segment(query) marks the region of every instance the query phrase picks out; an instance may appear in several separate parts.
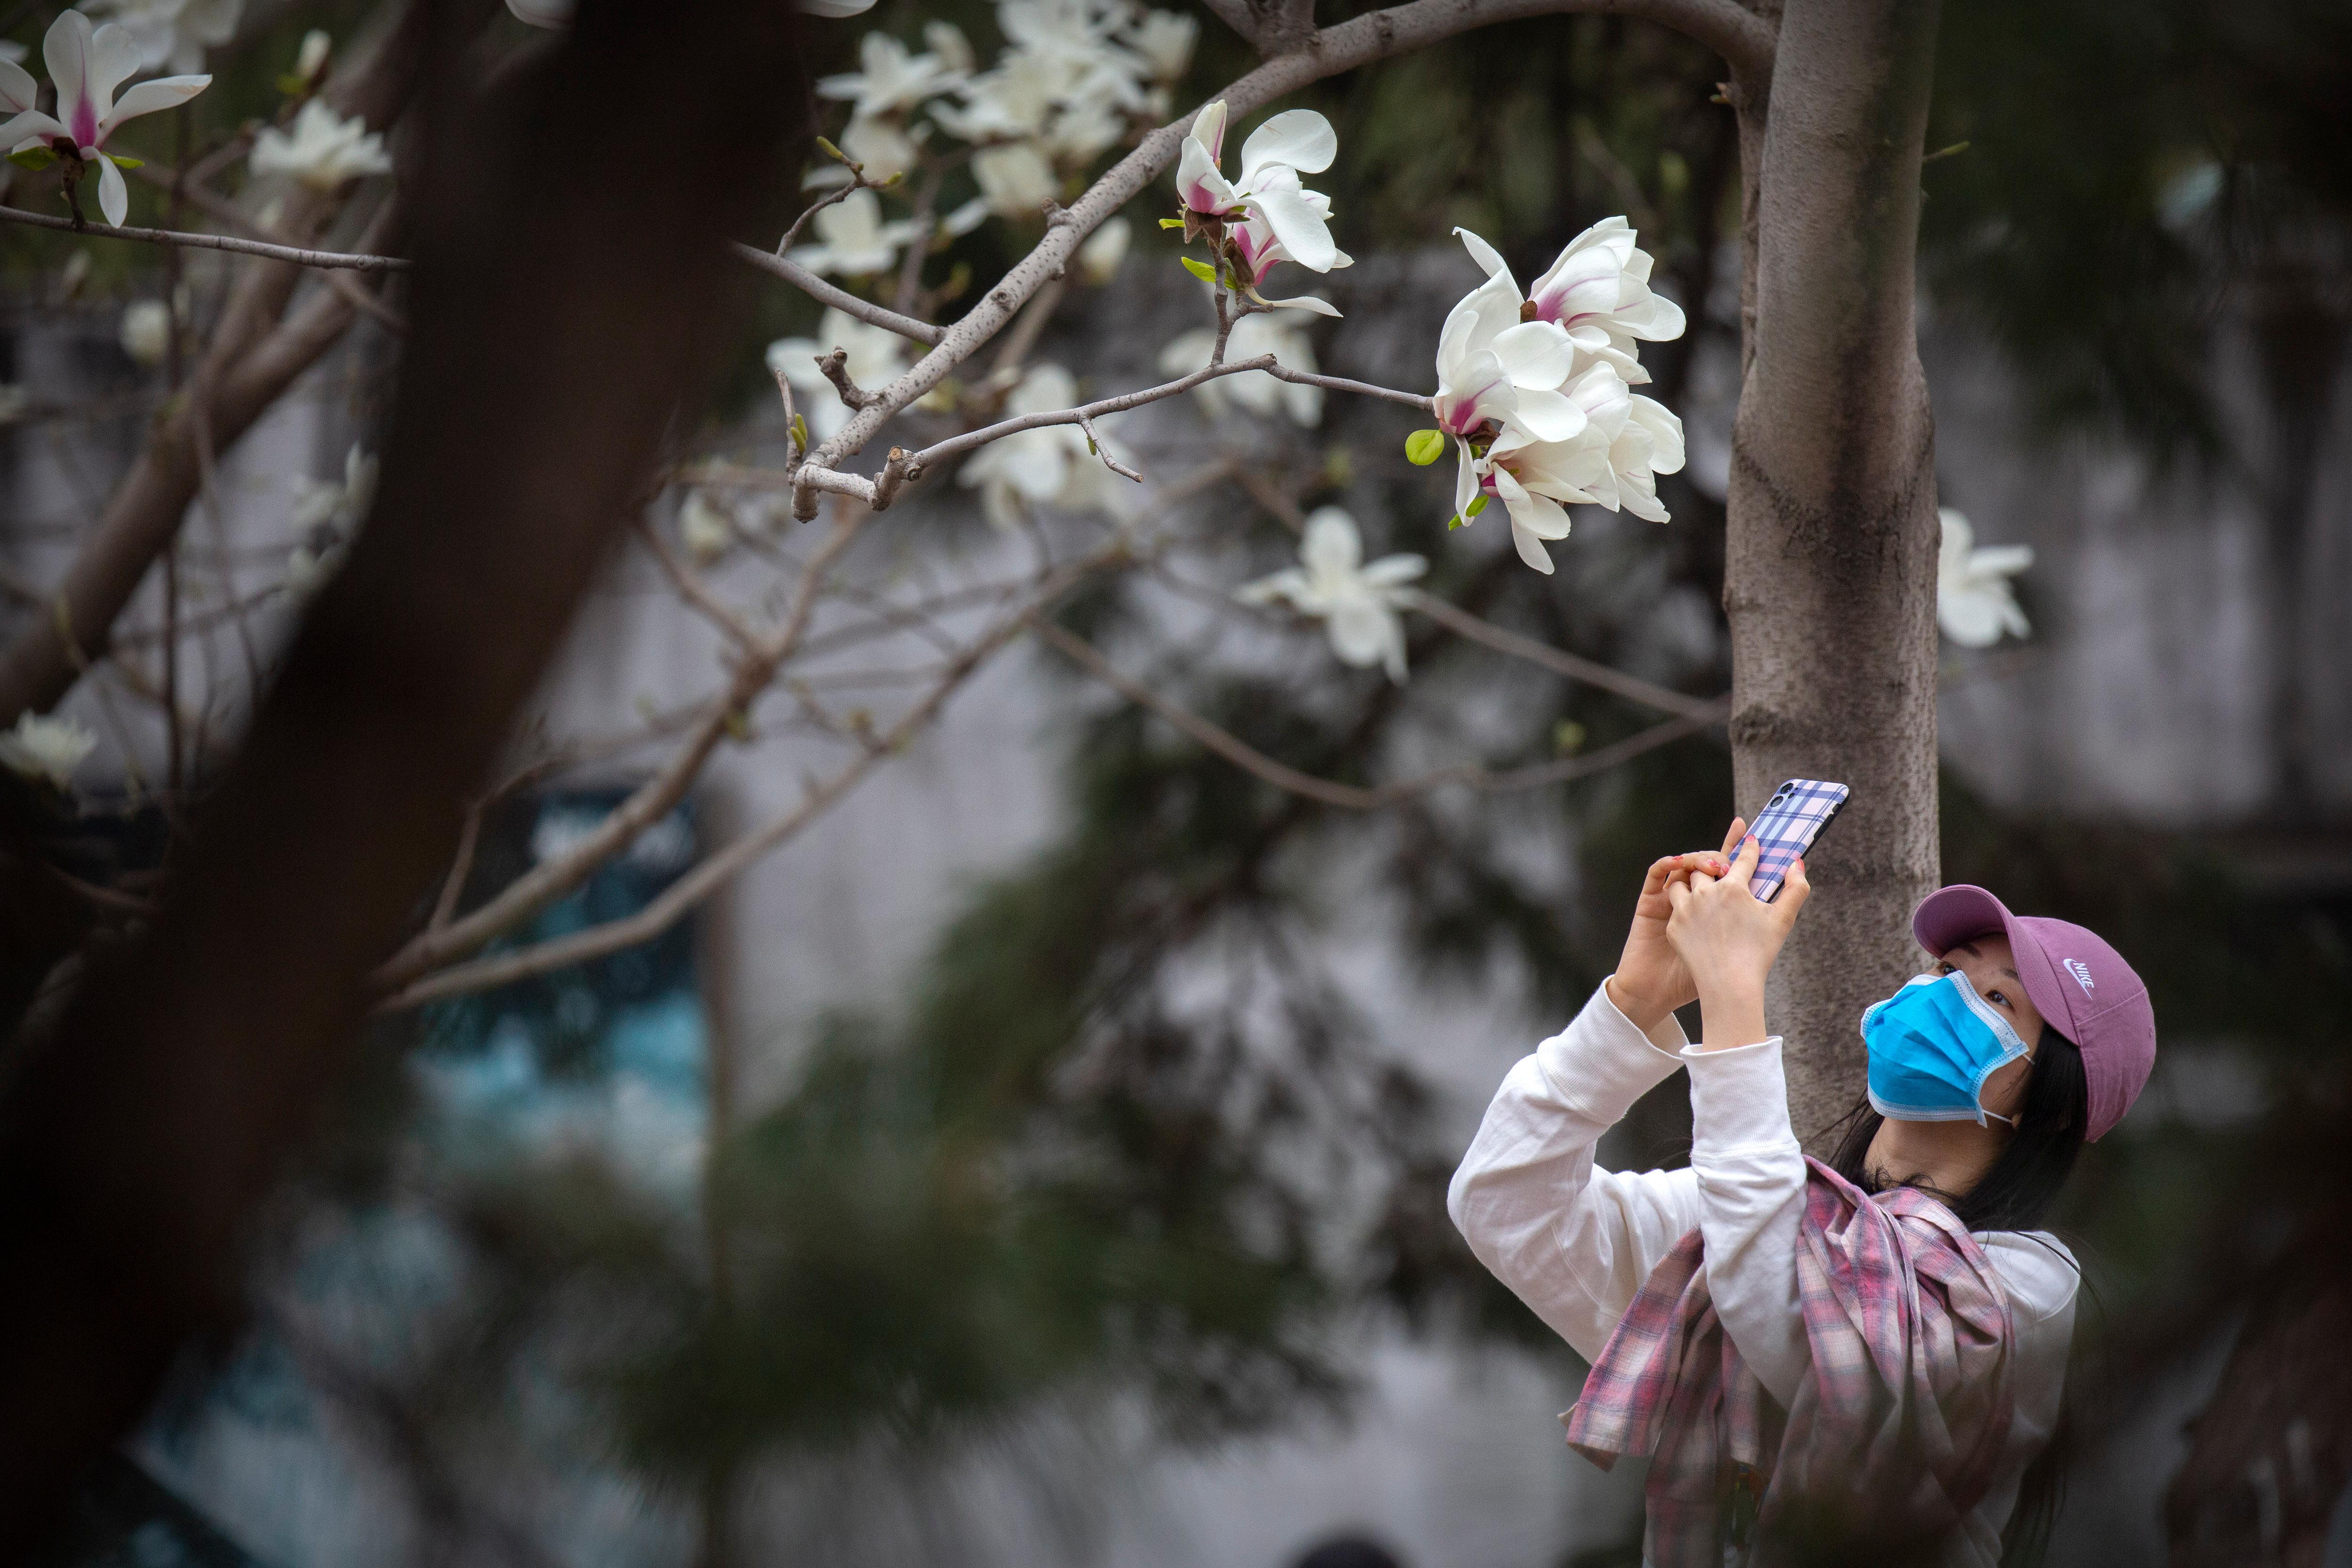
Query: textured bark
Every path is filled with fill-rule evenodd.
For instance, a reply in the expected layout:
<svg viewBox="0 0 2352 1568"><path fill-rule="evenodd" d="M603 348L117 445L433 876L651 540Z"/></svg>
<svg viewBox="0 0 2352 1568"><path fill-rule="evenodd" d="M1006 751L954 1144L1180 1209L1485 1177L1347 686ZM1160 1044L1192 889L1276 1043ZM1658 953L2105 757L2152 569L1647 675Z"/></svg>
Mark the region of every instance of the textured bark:
<svg viewBox="0 0 2352 1568"><path fill-rule="evenodd" d="M408 339L375 507L345 566L315 599L233 765L199 816L160 913L139 937L99 959L43 1044L19 1045L0 1105L0 1560L16 1561L71 1480L137 1417L173 1351L194 1331L235 1322L244 1229L333 1087L365 1001L364 977L394 945L457 841L463 799L478 786L620 528L639 507L666 427L695 418L747 280L723 241L764 229L807 148L793 13L767 0L585 0L572 35L485 98L459 78L461 28L437 37L413 204L417 258ZM668 106L660 137L613 106L643 101Z"/></svg>
<svg viewBox="0 0 2352 1568"><path fill-rule="evenodd" d="M1809 1148L1858 1099L1864 1063L1855 1024L1863 1008L1915 970L1906 911L1937 879L1935 558L1937 536L1931 416L1916 341L1914 283L1920 166L1937 9L1932 0L1787 0L1757 163L1753 321L1736 429L1729 497L1726 603L1732 631L1735 703L1731 727L1739 810L1750 815L1781 779L1802 775L1843 781L1854 793L1844 815L1807 861L1815 894L1773 977L1768 1015L1788 1040L1790 1112Z"/></svg>

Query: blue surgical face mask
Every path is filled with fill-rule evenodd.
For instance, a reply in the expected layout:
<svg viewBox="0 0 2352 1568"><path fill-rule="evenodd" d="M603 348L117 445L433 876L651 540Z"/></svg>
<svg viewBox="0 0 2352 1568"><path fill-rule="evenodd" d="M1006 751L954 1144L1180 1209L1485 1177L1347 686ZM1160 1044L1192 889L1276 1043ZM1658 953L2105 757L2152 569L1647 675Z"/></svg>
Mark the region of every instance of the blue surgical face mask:
<svg viewBox="0 0 2352 1568"><path fill-rule="evenodd" d="M1860 1026L1866 1045L1868 1100L1881 1116L1902 1121L1973 1120L1982 1126L1989 1116L2015 1124L2012 1119L1984 1110L1979 1100L1985 1080L1997 1069L2029 1054L2020 1037L1997 1009L1977 994L1966 974L1957 970L1944 976L1916 976L1895 995L1870 1007Z"/></svg>

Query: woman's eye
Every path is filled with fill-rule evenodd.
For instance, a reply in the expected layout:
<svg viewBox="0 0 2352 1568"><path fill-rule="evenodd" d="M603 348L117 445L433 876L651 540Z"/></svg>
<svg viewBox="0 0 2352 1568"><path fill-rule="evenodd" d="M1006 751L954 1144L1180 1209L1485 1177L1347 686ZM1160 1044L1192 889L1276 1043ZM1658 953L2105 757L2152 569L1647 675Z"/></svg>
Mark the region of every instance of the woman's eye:
<svg viewBox="0 0 2352 1568"><path fill-rule="evenodd" d="M1989 994L1990 1000L2004 1007L2011 1007L2011 1004L2002 992L1996 990Z"/></svg>

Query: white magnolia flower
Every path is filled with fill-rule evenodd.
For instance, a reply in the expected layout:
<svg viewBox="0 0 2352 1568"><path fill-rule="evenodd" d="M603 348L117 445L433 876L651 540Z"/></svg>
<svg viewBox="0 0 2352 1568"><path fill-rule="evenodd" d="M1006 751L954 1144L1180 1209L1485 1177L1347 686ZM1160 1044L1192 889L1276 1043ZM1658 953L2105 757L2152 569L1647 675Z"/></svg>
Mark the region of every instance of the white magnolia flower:
<svg viewBox="0 0 2352 1568"><path fill-rule="evenodd" d="M331 193L352 179L393 172L393 163L381 133L370 132L362 117L341 118L323 101L314 98L305 102L296 117L291 133L271 127L259 132L249 157L249 167L256 175L287 174L314 191Z"/></svg>
<svg viewBox="0 0 2352 1568"><path fill-rule="evenodd" d="M1197 39L1198 19L1180 13L1153 9L1146 11L1124 36L1124 42L1144 63L1153 78L1160 82L1171 84L1181 79L1189 68Z"/></svg>
<svg viewBox="0 0 2352 1568"><path fill-rule="evenodd" d="M912 110L925 99L951 89L960 79L956 68L936 53L916 54L896 37L878 30L867 33L860 42L860 71L821 78L814 89L819 97L853 102L853 119L878 117Z"/></svg>
<svg viewBox="0 0 2352 1568"><path fill-rule="evenodd" d="M1081 277L1088 284L1098 287L1108 284L1115 276L1132 242L1132 226L1125 216L1114 216L1099 226L1077 249L1075 258Z"/></svg>
<svg viewBox="0 0 2352 1568"><path fill-rule="evenodd" d="M991 443L964 464L958 479L962 486L982 489L985 512L995 525L1009 530L1019 526L1023 503L1067 510L1105 510L1118 518L1126 515L1139 487L1113 474L1090 447L1087 433L1075 424L1058 424L1022 431ZM1032 367L1004 398L1003 415L1007 417L1068 408L1078 403L1076 383L1067 371L1050 363ZM1094 421L1099 436L1109 420Z"/></svg>
<svg viewBox="0 0 2352 1568"><path fill-rule="evenodd" d="M768 346L766 359L772 373L782 374L796 393L795 405L807 422L813 446L829 438L848 421L851 412L840 400L837 389L817 368L815 362L838 346L845 351L845 369L856 384L871 390L897 378L908 365L909 342L896 333L866 323L837 309L827 309L820 323L817 337L778 340Z"/></svg>
<svg viewBox="0 0 2352 1568"><path fill-rule="evenodd" d="M121 26L140 48L140 70L190 73L201 70L205 49L226 44L236 32L244 0L89 0L89 12Z"/></svg>
<svg viewBox="0 0 2352 1568"><path fill-rule="evenodd" d="M971 79L959 89L957 104L934 104L929 111L931 119L952 134L975 143L1032 136L1042 131L1061 93L1068 73L1054 57L1033 51L1006 51L993 69Z"/></svg>
<svg viewBox="0 0 2352 1568"><path fill-rule="evenodd" d="M2014 597L2011 579L2032 566L2035 553L2025 545L1975 547L1972 526L1961 512L1947 507L1940 510L1941 531L1937 580L1937 619L1944 635L1964 647L1988 647L2006 633L2021 638L2030 635L2031 627Z"/></svg>
<svg viewBox="0 0 2352 1568"><path fill-rule="evenodd" d="M1327 119L1314 110L1294 110L1276 114L1259 126L1244 143L1239 178L1228 183L1219 166L1227 110L1222 99L1202 109L1182 145L1178 172L1178 196L1189 213L1221 218L1260 217L1292 261L1317 272L1327 272L1346 260L1331 239L1328 225L1329 203L1302 187L1298 177L1328 170L1336 156L1337 136Z"/></svg>
<svg viewBox="0 0 2352 1568"><path fill-rule="evenodd" d="M1596 364L1564 390L1584 418L1574 434L1563 441L1543 441L1516 424L1506 424L1489 449L1474 465L1475 483L1481 495L1504 502L1516 550L1528 565L1549 575L1554 569L1543 542L1565 538L1570 528L1566 504L1616 504L1616 478L1610 455L1630 416L1630 396L1622 381L1608 364ZM1470 522L1474 515L1457 492L1457 515Z"/></svg>
<svg viewBox="0 0 2352 1568"><path fill-rule="evenodd" d="M787 258L814 272L856 276L887 271L895 263L899 249L916 237L918 226L909 219L883 223L879 200L871 190L857 189L840 201L817 212L811 222L820 239L817 244L793 248Z"/></svg>
<svg viewBox="0 0 2352 1568"><path fill-rule="evenodd" d="M1326 300L1309 296L1269 300L1258 289L1274 266L1293 258L1261 212L1254 212L1230 227L1229 236L1248 269L1245 290L1255 302L1270 306L1307 310L1314 313L1337 318L1342 314ZM1328 219L1330 204L1320 193L1301 191L1301 196L1313 210ZM1292 170L1276 170L1268 174L1269 181L1279 185L1297 185L1297 175ZM1352 257L1334 250L1332 264L1326 271L1352 266Z"/></svg>
<svg viewBox="0 0 2352 1568"><path fill-rule="evenodd" d="M837 143L845 156L862 166L866 180L883 182L911 168L918 157L922 136L929 127L919 127L912 131L896 118L853 118Z"/></svg>
<svg viewBox="0 0 2352 1568"><path fill-rule="evenodd" d="M951 23L942 20L934 20L923 24L923 37L931 52L947 70L960 77L970 74L976 67L976 57L965 35Z"/></svg>
<svg viewBox="0 0 2352 1568"><path fill-rule="evenodd" d="M1418 554L1393 554L1364 565L1361 537L1353 517L1339 507L1327 505L1307 517L1300 550L1301 567L1285 569L1236 590L1234 598L1251 605L1283 600L1305 615L1323 618L1333 650L1343 662L1359 668L1383 667L1394 682L1405 679L1405 638L1396 607L1409 597L1406 584L1424 574L1428 563Z"/></svg>
<svg viewBox="0 0 2352 1568"><path fill-rule="evenodd" d="M54 115L34 109L36 83L21 66L0 60L0 109L14 116L0 125L0 146L14 152L38 145L98 166L100 211L109 224L121 225L128 213L127 185L118 166L102 150L113 132L128 120L183 104L209 85L210 76L176 76L139 83L115 100L115 90L140 68L140 49L131 34L116 23L96 27L78 10L61 12L44 37L43 55L58 95Z"/></svg>
<svg viewBox="0 0 2352 1568"><path fill-rule="evenodd" d="M1648 372L1638 364L1635 341L1667 341L1682 336L1686 322L1681 308L1648 289L1653 258L1636 247L1634 233L1621 216L1598 222L1570 243L1523 300L1501 255L1478 236L1459 226L1454 230L1492 280L1504 284L1514 316L1559 324L1577 348L1579 371L1597 358L1611 363L1630 384L1649 381Z"/></svg>
<svg viewBox="0 0 2352 1568"><path fill-rule="evenodd" d="M1126 133L1127 119L1114 104L1098 99L1085 99L1058 107L1038 139L1038 144L1064 168L1084 168L1102 153L1118 144Z"/></svg>
<svg viewBox="0 0 2352 1568"><path fill-rule="evenodd" d="M1465 519L1478 486L1479 446L1514 426L1529 440L1558 443L1575 439L1586 426L1585 410L1561 391L1574 364L1574 351L1565 333L1552 322L1521 321L1507 279L1491 279L1457 303L1444 324L1436 357L1438 389L1433 401L1438 427L1454 441L1457 458L1456 514Z"/></svg>
<svg viewBox="0 0 2352 1568"><path fill-rule="evenodd" d="M173 326L172 310L165 301L159 300L139 300L125 308L119 325L119 342L127 357L143 369L152 369L163 363L168 355Z"/></svg>
<svg viewBox="0 0 2352 1568"><path fill-rule="evenodd" d="M1283 412L1300 426L1312 427L1319 423L1324 394L1320 387L1286 383L1256 370L1207 381L1192 389L1214 417L1233 405L1264 418ZM1304 331L1283 319L1265 314L1252 314L1234 323L1227 342L1227 361L1241 361L1270 353L1286 367L1311 374L1318 368L1314 351ZM1173 378L1206 367L1214 350L1215 331L1205 328L1183 333L1168 344L1159 362L1161 371Z"/></svg>
<svg viewBox="0 0 2352 1568"><path fill-rule="evenodd" d="M1045 204L1056 196L1058 185L1051 162L1034 142L1013 142L982 149L971 160L972 172L991 211L1008 218L1035 218L1041 216Z"/></svg>
<svg viewBox="0 0 2352 1568"><path fill-rule="evenodd" d="M28 710L21 714L12 730L0 731L0 765L25 777L44 779L61 791L68 786L72 775L97 745L97 736L76 720L39 715Z"/></svg>

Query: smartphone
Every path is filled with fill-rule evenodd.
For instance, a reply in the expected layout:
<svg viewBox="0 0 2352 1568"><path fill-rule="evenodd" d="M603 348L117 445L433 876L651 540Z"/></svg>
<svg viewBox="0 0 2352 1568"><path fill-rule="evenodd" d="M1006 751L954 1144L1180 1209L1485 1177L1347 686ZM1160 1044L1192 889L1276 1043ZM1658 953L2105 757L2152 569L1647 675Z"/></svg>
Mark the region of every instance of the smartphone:
<svg viewBox="0 0 2352 1568"><path fill-rule="evenodd" d="M1749 885L1758 900L1770 903L1781 889L1790 865L1809 849L1843 808L1852 792L1843 784L1810 779L1790 779L1780 784L1747 830L1759 841L1760 858Z"/></svg>

